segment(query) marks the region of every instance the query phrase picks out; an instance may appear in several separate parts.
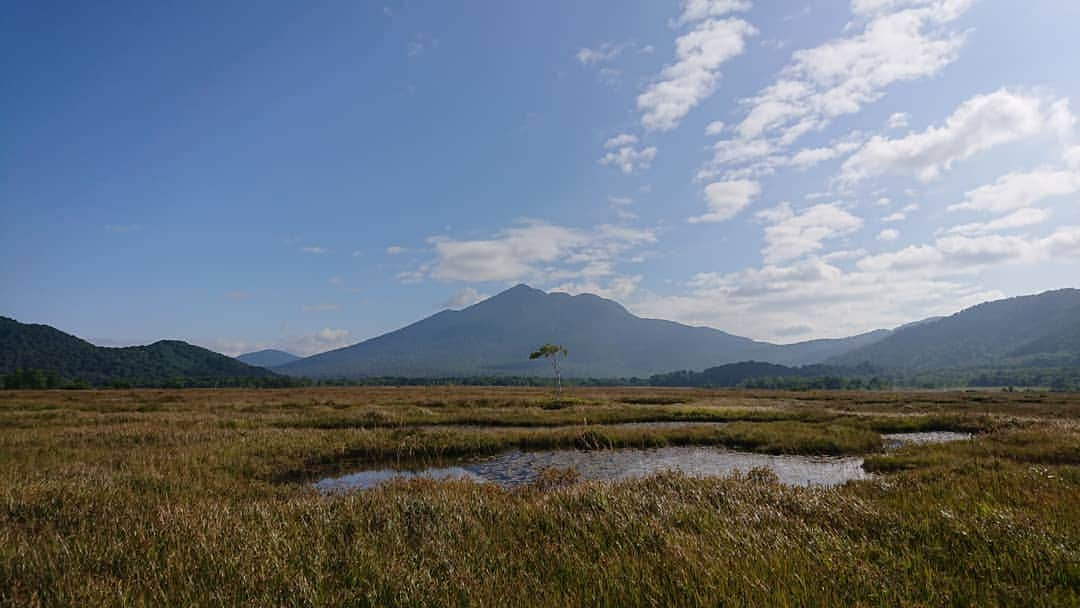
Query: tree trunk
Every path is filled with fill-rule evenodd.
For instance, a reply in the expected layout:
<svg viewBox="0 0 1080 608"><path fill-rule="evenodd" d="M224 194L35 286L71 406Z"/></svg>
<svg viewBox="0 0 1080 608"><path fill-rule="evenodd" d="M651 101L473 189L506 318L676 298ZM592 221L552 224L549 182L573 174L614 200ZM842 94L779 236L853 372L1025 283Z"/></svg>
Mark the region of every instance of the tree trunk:
<svg viewBox="0 0 1080 608"><path fill-rule="evenodd" d="M552 359L556 383L556 392L557 398L561 398L561 376L558 364L558 360L557 355Z"/></svg>

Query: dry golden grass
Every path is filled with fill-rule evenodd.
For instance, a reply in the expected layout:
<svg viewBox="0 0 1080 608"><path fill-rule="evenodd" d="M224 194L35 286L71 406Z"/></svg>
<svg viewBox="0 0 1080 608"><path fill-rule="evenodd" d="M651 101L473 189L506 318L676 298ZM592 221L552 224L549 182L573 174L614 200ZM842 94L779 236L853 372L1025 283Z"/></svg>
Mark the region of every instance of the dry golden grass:
<svg viewBox="0 0 1080 608"><path fill-rule="evenodd" d="M785 393L651 389L575 389L559 404L544 390L511 388L383 387L279 390L184 390L0 392L0 605L329 605L975 605L1060 606L1080 603L1080 396L1018 393ZM463 482L400 481L363 493L321 496L306 482L328 470L414 458L490 453L509 448L717 444L767 452L877 454L881 432L930 429L978 431L976 441L910 448L867 460L879 478L834 489L787 488L763 473L704 481L670 473L636 481L573 483L572 476L551 474L530 487L511 490ZM694 424L660 427L618 426L639 421L686 421Z"/></svg>

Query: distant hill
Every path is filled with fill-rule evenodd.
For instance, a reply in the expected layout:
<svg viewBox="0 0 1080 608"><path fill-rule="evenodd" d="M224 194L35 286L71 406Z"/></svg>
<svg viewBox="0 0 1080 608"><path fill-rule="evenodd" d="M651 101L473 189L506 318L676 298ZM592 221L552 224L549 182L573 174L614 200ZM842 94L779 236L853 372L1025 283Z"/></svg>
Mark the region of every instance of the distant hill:
<svg viewBox="0 0 1080 608"><path fill-rule="evenodd" d="M21 323L10 318L0 317L0 374L7 374L19 369L32 369L53 374L67 382L80 381L97 386L119 381L135 385L156 385L180 379L206 381L225 378L272 377L274 373L259 367L253 367L221 354L180 341L159 341L150 345L118 348L100 347L46 325Z"/></svg>
<svg viewBox="0 0 1080 608"><path fill-rule="evenodd" d="M377 376L439 377L498 375L543 375L549 372L543 361L528 361L527 354L544 342L555 342L566 346L570 352L563 371L569 377L643 377L676 369L701 369L727 363L752 360L789 365L816 363L888 336L888 331L835 340L820 340L781 346L735 336L712 328L688 326L669 321L636 317L616 302L589 294L546 293L521 284L481 302L460 311L446 310L408 326L358 344L306 358L274 368L278 373L315 378L359 378Z"/></svg>
<svg viewBox="0 0 1080 608"><path fill-rule="evenodd" d="M286 364L302 358L285 351L273 349L262 350L243 354L236 357L236 359L249 365L266 368L270 368Z"/></svg>
<svg viewBox="0 0 1080 608"><path fill-rule="evenodd" d="M866 362L874 366L897 369L920 370L985 366L1080 366L1080 289L1062 289L1036 295L1017 297L980 304L952 315L902 327L880 341L831 358L829 362L838 365L855 365Z"/></svg>

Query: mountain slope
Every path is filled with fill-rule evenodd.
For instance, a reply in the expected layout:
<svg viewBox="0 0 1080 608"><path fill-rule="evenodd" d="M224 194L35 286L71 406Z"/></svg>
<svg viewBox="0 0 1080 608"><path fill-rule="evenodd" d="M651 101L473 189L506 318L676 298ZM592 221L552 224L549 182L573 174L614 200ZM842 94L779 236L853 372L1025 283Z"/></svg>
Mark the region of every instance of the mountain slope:
<svg viewBox="0 0 1080 608"><path fill-rule="evenodd" d="M1038 294L989 302L972 307L951 316L902 327L878 342L832 358L830 363L850 365L868 362L875 366L902 369L923 370L990 365L1020 365L1036 363L1050 365L1075 365L1080 363L1080 289L1064 289Z"/></svg>
<svg viewBox="0 0 1080 608"><path fill-rule="evenodd" d="M118 348L100 347L46 325L21 323L10 318L0 317L0 374L7 374L19 369L33 369L52 373L67 381L81 381L98 385L116 381L123 381L138 385L160 384L176 379L192 379L203 380L275 376L271 371L250 366L218 353L179 341L159 341L150 345Z"/></svg>
<svg viewBox="0 0 1080 608"><path fill-rule="evenodd" d="M669 321L636 317L616 302L588 294L573 296L562 293L546 293L521 284L461 311L446 310L411 325L358 344L313 356L274 369L279 373L316 378L382 376L546 375L545 363L527 360L528 353L544 342L555 342L566 346L570 353L564 368L567 376L619 377L644 376L679 369L698 369L750 359L775 363L794 364L814 363L881 337L877 334L842 340L822 340L786 346L758 342L706 327L692 327Z"/></svg>
<svg viewBox="0 0 1080 608"><path fill-rule="evenodd" d="M285 351L274 349L266 349L262 350L243 354L235 357L237 360L249 365L266 368L270 368L286 364L302 358Z"/></svg>

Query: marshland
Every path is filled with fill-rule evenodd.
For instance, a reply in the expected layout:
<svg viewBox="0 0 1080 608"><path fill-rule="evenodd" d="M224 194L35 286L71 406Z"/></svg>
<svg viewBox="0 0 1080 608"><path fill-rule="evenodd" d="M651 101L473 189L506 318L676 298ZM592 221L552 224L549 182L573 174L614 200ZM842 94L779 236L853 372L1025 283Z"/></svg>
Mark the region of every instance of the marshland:
<svg viewBox="0 0 1080 608"><path fill-rule="evenodd" d="M660 389L574 388L558 399L545 389L449 387L230 390L7 391L0 394L0 605L283 605L294 606L379 605L979 605L1062 606L1080 603L1080 395L1045 392L772 392ZM742 455L752 464L761 456L861 462L859 479L833 484L786 483L768 467L747 466L708 476L657 467L640 475L600 478L563 466L545 468L516 484L392 475L361 489L324 490L317 482L367 471L403 471L539 453L587 454L593 459L679 448ZM961 432L963 440L938 443L889 441L896 433Z"/></svg>

